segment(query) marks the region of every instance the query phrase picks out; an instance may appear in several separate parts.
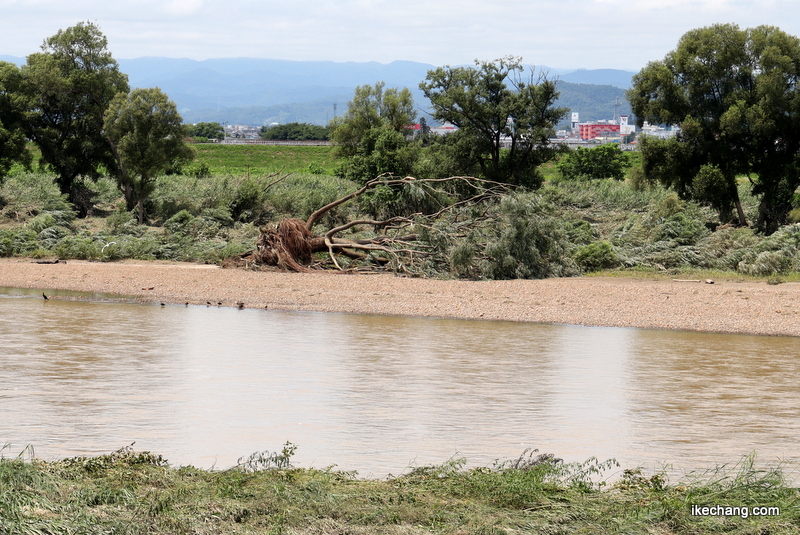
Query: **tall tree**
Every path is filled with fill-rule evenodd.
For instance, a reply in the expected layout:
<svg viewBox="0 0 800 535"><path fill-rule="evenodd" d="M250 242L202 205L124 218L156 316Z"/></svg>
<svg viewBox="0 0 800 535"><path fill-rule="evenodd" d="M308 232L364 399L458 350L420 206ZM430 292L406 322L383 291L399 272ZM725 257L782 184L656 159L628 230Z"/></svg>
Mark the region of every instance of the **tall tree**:
<svg viewBox="0 0 800 535"><path fill-rule="evenodd" d="M536 167L555 156L556 149L547 143L559 121L566 115L568 109L553 107L558 95L555 82L542 75L535 77L533 73L523 80L525 71L520 58L510 56L490 62L475 61L475 67L441 67L430 71L420 87L432 104L436 120L450 122L459 128L460 143L455 143L462 157L472 159L467 165L476 164L484 178L537 188L542 183Z"/></svg>
<svg viewBox="0 0 800 535"><path fill-rule="evenodd" d="M31 99L31 111L26 122L26 134L41 149L41 162L51 167L56 173L60 188L83 214L87 211L91 203L86 197L86 192L75 186L76 179L81 176L97 179L102 169L113 170L115 163L109 144L103 133L103 115L115 94L128 92L127 76L119 71L118 65L107 48L107 40L98 27L90 22L81 22L46 39L39 53L31 54L22 68L25 90Z"/></svg>
<svg viewBox="0 0 800 535"><path fill-rule="evenodd" d="M416 115L414 108L413 96L408 88L391 88L385 89L385 83L381 81L372 86L364 85L356 87L353 100L348 103L348 108L344 116L331 122L332 131L331 138L338 146L338 151L342 156L349 157L356 153L363 138L372 129L384 128L398 132L403 132L406 126L415 121Z"/></svg>
<svg viewBox="0 0 800 535"><path fill-rule="evenodd" d="M21 91L21 72L16 65L0 61L0 182L15 162L20 162L26 165L30 163L31 157L26 147L26 139L23 131L24 113L27 107L26 97Z"/></svg>
<svg viewBox="0 0 800 535"><path fill-rule="evenodd" d="M642 144L644 176L674 187L680 195L706 202L720 210L721 218L726 219L736 208L736 221L741 225L747 224L738 194L737 175L750 174L754 193L761 195L758 220L758 227L770 233L786 221L794 191L800 183L798 156L800 149L800 40L773 27L765 26L744 30L733 24L720 24L687 32L679 41L677 48L660 61L651 62L635 76L628 96L639 125L644 121L681 126L681 131L675 140L665 142L649 140Z"/></svg>
<svg viewBox="0 0 800 535"><path fill-rule="evenodd" d="M181 117L174 103L158 88L132 90L130 94L118 94L111 103L105 115L104 128L118 161L118 183L125 196L129 211L137 206L139 223L144 223L144 202L152 192L157 178L176 163L182 163L192 159L193 151L183 141L184 130Z"/></svg>
<svg viewBox="0 0 800 535"><path fill-rule="evenodd" d="M368 85L358 86L345 114L331 122L329 126L332 130L330 137L336 146L337 154L347 159L338 172L342 176L358 182L365 183L382 174L406 175L410 173L414 155L414 149L406 138L406 127L415 121L416 116L412 94L408 88L385 88L384 82L379 82L372 86Z"/></svg>

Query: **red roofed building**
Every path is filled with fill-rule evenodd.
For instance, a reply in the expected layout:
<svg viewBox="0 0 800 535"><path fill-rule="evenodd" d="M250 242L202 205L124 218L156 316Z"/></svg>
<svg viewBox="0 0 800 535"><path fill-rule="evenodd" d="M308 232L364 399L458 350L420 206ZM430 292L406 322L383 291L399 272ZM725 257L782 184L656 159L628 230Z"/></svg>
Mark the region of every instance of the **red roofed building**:
<svg viewBox="0 0 800 535"><path fill-rule="evenodd" d="M579 137L583 140L591 140L599 137L618 136L620 135L620 124L603 124L585 123L583 124L579 124Z"/></svg>

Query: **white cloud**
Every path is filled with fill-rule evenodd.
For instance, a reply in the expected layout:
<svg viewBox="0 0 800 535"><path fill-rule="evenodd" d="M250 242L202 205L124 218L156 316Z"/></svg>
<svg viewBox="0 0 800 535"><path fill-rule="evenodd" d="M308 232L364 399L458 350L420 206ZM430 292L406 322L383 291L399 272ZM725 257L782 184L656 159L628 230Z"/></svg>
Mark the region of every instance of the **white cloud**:
<svg viewBox="0 0 800 535"><path fill-rule="evenodd" d="M167 13L174 15L188 15L198 13L203 6L203 0L171 0L166 4L165 9Z"/></svg>
<svg viewBox="0 0 800 535"><path fill-rule="evenodd" d="M26 1L0 0L0 54L23 56L36 51L46 37L83 19L97 22L109 40L109 47L118 59L152 55L195 58L250 56L283 59L390 62L394 60L412 60L435 64L469 63L474 59L492 59L510 54L522 56L526 63L562 68L622 68L636 71L649 61L662 58L687 30L720 22L734 22L745 28L761 24L775 24L791 34L800 35L800 7L792 0L509 0L502 2L491 0L403 0L235 0L145 0L134 2L30 0Z"/></svg>

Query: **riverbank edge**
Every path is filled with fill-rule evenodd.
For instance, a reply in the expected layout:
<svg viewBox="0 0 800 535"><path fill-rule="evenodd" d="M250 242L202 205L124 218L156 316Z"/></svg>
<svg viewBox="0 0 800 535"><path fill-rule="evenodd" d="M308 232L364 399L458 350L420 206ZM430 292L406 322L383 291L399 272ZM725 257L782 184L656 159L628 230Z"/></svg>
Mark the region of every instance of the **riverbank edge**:
<svg viewBox="0 0 800 535"><path fill-rule="evenodd" d="M769 285L763 282L716 280L712 282L665 279L651 276L631 277L584 277L532 280L485 281L443 280L398 277L390 274L298 273L225 269L212 265L156 261L90 262L72 261L45 264L28 258L2 258L0 262L0 286L49 290L63 290L124 296L144 303L212 306L303 311L528 322L606 327L624 327L764 335L800 336L800 282Z"/></svg>
<svg viewBox="0 0 800 535"><path fill-rule="evenodd" d="M660 472L648 477L638 470L627 470L616 483L607 483L601 476L614 466L613 462L564 463L532 453L508 464L467 470L456 460L383 479L360 479L355 472L292 468L284 455L265 453L227 471L202 470L189 466L173 468L159 455L126 448L105 456L72 458L53 462L0 458L0 473L9 492L0 493L0 529L3 533L112 532L163 534L172 533L244 533L349 534L500 533L537 532L684 534L739 531L783 534L798 533L800 510L797 505L798 489L787 483L781 468L755 469L750 456L738 463L673 483Z"/></svg>

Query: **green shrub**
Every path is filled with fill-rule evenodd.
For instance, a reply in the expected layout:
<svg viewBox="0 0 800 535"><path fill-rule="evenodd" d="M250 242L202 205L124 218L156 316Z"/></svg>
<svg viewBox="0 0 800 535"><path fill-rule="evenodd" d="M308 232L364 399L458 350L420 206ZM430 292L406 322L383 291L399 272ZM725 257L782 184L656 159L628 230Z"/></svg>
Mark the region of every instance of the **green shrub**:
<svg viewBox="0 0 800 535"><path fill-rule="evenodd" d="M60 258L69 259L95 260L101 258L103 244L93 238L86 236L66 236L52 247L54 254Z"/></svg>
<svg viewBox="0 0 800 535"><path fill-rule="evenodd" d="M34 231L28 228L23 228L16 229L16 230L12 235L12 240L11 249L12 255L21 255L19 256L29 255L40 247L38 239L38 234Z"/></svg>
<svg viewBox="0 0 800 535"><path fill-rule="evenodd" d="M138 233L138 217L132 212L126 211L124 201L119 209L110 214L105 220L105 227L111 232L117 234L134 234Z"/></svg>
<svg viewBox="0 0 800 535"><path fill-rule="evenodd" d="M575 254L575 261L586 271L596 271L604 269L609 269L619 265L619 260L612 244L604 240L600 240L578 248Z"/></svg>
<svg viewBox="0 0 800 535"><path fill-rule="evenodd" d="M579 271L569 253L570 246L564 230L564 224L547 214L547 208L539 196L528 194L508 196L502 199L498 210L497 233L489 242L483 254L488 258L483 262L483 275L491 279L522 279L555 277L576 275Z"/></svg>
<svg viewBox="0 0 800 535"><path fill-rule="evenodd" d="M256 179L247 176L238 186L229 207L232 218L239 221L250 221L258 218L263 210L264 188Z"/></svg>
<svg viewBox="0 0 800 535"><path fill-rule="evenodd" d="M184 173L188 176L196 178L211 178L211 171L207 163L203 161L194 163L185 169Z"/></svg>
<svg viewBox="0 0 800 535"><path fill-rule="evenodd" d="M7 177L0 187L0 197L3 201L0 216L17 221L25 221L45 211L53 211L74 212L74 207L66 201L66 196L61 194L58 187L55 183L53 175L38 173L22 173Z"/></svg>
<svg viewBox="0 0 800 535"><path fill-rule="evenodd" d="M648 212L648 218L653 224L657 224L661 220L668 218L683 211L686 207L686 202L680 199L675 192L670 191L656 202L652 203Z"/></svg>
<svg viewBox="0 0 800 535"><path fill-rule="evenodd" d="M793 259L786 255L785 251L763 251L759 253L752 252L748 253L738 265L737 270L741 273L758 276L765 276L785 273L791 270L793 266Z"/></svg>
<svg viewBox="0 0 800 535"><path fill-rule="evenodd" d="M46 229L57 225L55 218L51 214L45 213L46 214L41 214L35 217L28 222L27 225L32 231L39 233Z"/></svg>
<svg viewBox="0 0 800 535"><path fill-rule="evenodd" d="M8 230L0 230L0 257L8 257L14 255L14 231Z"/></svg>
<svg viewBox="0 0 800 535"><path fill-rule="evenodd" d="M188 210L181 210L166 221L163 226L166 232L172 234L185 234L188 226L195 218Z"/></svg>
<svg viewBox="0 0 800 535"><path fill-rule="evenodd" d="M737 272L760 276L786 273L790 271L797 271L800 267L798 259L800 255L800 225L795 224L782 227L773 234L764 239L745 253L737 266Z"/></svg>
<svg viewBox="0 0 800 535"><path fill-rule="evenodd" d="M460 240L449 249L449 256L450 272L454 275L461 278L478 278L480 274L475 261L475 257L477 253L477 248L474 242L467 240Z"/></svg>
<svg viewBox="0 0 800 535"><path fill-rule="evenodd" d="M694 245L702 238L709 234L709 232L704 223L691 215L684 212L679 212L670 216L659 225L656 229L654 238L656 241L667 240L671 240L680 245Z"/></svg>

